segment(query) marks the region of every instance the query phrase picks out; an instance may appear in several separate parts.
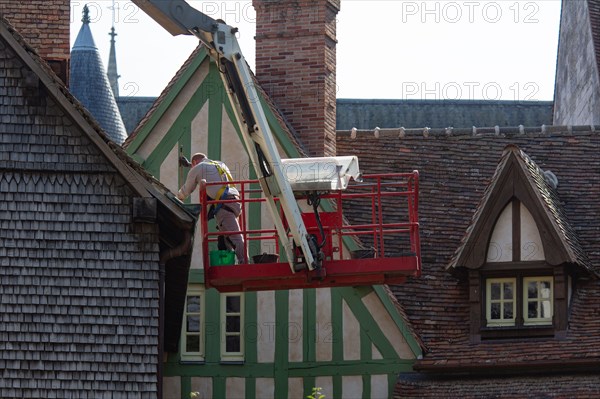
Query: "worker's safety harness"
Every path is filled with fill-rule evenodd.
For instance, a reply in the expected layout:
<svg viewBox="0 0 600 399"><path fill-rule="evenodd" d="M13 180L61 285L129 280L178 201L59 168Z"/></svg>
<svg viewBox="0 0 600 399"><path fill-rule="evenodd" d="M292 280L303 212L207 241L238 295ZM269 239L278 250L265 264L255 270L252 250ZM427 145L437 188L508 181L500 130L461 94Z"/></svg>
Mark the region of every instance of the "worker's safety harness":
<svg viewBox="0 0 600 399"><path fill-rule="evenodd" d="M216 167L217 170L222 181L228 182L233 180L232 176L226 168L224 168L222 164L218 162L210 160L206 160L205 162ZM221 208L233 213L233 210L222 203L212 204L209 209L208 214L208 220L211 220ZM228 183L222 186L218 191L216 196L218 200L223 200L228 199L229 194L229 190L232 185ZM214 199L209 196L210 200L216 200Z"/></svg>

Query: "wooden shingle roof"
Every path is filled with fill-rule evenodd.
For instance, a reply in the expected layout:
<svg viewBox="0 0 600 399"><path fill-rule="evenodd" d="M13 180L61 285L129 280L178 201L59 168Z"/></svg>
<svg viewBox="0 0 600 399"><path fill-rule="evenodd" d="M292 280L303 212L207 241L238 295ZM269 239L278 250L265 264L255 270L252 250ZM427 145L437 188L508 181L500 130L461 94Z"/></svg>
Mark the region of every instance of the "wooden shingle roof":
<svg viewBox="0 0 600 399"><path fill-rule="evenodd" d="M159 348L159 257L166 250L178 245L194 228L195 218L178 203L164 186L141 168L117 145L110 140L90 115L75 99L47 65L6 20L0 18L0 223L0 398L47 397L95 398L100 397L145 398L156 397L158 388ZM179 336L182 308L185 291L169 290L167 283L166 302L172 306L171 318L179 312L177 331L166 329L165 337ZM167 265L166 281L179 278L178 269L186 270L183 285L187 283L189 260L184 254ZM156 213L135 213L136 205L155 205Z"/></svg>

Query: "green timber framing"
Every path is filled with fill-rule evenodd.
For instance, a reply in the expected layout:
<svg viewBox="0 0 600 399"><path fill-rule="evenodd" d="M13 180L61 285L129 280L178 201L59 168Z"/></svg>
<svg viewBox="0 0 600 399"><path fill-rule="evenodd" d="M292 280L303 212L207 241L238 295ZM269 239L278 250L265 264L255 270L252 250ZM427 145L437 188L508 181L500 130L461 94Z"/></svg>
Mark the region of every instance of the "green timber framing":
<svg viewBox="0 0 600 399"><path fill-rule="evenodd" d="M330 320L331 326L326 337L319 337L317 318L317 291L313 289L302 290L302 362L289 362L290 336L297 332L291 332L288 314L290 291L275 291L274 362L259 362L257 336L249 331L258 328L258 293L248 291L244 296L244 363L222 363L220 351L220 331L213 331L205 336L205 356L202 362L182 362L179 353L169 354L164 370L164 377L179 377L181 398L188 399L192 390L192 377L210 377L212 381L212 397L226 398L226 378L245 378L245 398L254 398L261 380L274 379L273 397L279 398L288 397L288 378L303 378L304 397L310 393L320 377L330 377L333 392L326 392L327 397L342 397L342 380L344 376L362 376L362 398L370 398L373 389L371 376L381 375L387 376L387 394L391 397L398 373L411 371L414 359L421 356L421 349L398 312L387 290L381 286L331 288ZM150 116L131 139L125 150L159 180L162 163L175 146L182 148L185 155L190 155L192 145L191 122L208 101L208 154L218 160L222 153L221 137L223 109L231 121L236 120L221 82L218 69L202 48L185 70L179 73L177 79ZM209 72L178 115L168 131L145 160L136 151L151 134L157 123L204 62L209 62ZM402 359L362 299L372 293L376 295L412 353L412 358ZM349 308L360 327L360 359L344 360L344 333L343 329L344 303ZM300 153L265 100L261 98L269 124L276 139L288 157L300 157ZM317 340L321 338L329 340L331 347L331 361L318 361ZM205 295L205 309L219 309L220 294L211 288ZM219 311L206 311L204 322L220 328ZM203 270L191 270L189 284L204 284ZM261 217L249 220L250 228L259 229ZM260 215L260 204L252 204L251 214ZM241 139L240 132L235 123L232 123ZM250 179L256 175L250 169ZM346 242L350 250L353 242ZM374 357L373 348L379 355Z"/></svg>

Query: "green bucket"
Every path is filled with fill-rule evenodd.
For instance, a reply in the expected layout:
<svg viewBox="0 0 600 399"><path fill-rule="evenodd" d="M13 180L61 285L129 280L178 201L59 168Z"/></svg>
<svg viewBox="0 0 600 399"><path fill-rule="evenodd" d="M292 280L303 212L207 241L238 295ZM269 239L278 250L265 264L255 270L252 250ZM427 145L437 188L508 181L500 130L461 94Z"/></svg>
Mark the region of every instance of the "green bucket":
<svg viewBox="0 0 600 399"><path fill-rule="evenodd" d="M210 251L209 255L210 259L210 266L216 266L231 265L235 264L235 252L228 250L217 250L215 251Z"/></svg>

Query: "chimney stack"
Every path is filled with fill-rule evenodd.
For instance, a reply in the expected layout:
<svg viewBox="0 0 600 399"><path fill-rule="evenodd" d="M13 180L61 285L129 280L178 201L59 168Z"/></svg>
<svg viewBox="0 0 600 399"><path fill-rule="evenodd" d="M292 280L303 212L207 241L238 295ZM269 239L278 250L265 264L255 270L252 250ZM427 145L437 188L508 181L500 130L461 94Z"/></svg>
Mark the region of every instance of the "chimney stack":
<svg viewBox="0 0 600 399"><path fill-rule="evenodd" d="M256 26L256 75L262 87L270 96L299 135L302 142L312 156L334 156L336 152L336 33L336 16L340 9L340 0L252 0L257 13Z"/></svg>
<svg viewBox="0 0 600 399"><path fill-rule="evenodd" d="M70 0L30 0L26 1L6 0L0 0L0 14L6 18L19 32L25 39L49 64L63 82L68 83L69 58L70 50Z"/></svg>

